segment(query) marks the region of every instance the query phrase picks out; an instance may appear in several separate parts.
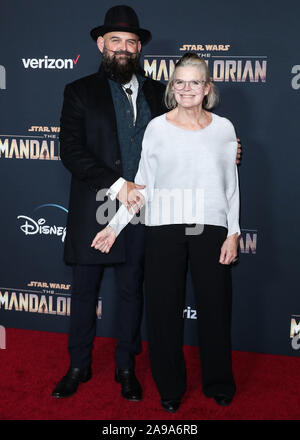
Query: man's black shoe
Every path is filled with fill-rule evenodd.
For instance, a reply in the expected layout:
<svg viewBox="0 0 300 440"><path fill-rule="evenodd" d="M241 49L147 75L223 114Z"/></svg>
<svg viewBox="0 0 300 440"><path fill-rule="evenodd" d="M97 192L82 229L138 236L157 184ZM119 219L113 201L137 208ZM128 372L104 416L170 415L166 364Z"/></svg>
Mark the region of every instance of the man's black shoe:
<svg viewBox="0 0 300 440"><path fill-rule="evenodd" d="M83 369L77 368L72 368L70 367L67 373L57 385L53 391L52 396L56 398L64 398L69 397L76 393L79 384L90 380L92 376L91 367L88 367Z"/></svg>
<svg viewBox="0 0 300 440"><path fill-rule="evenodd" d="M167 412L174 413L179 409L181 402L181 400L163 400L162 398L161 402L163 409L165 409Z"/></svg>
<svg viewBox="0 0 300 440"><path fill-rule="evenodd" d="M120 369L116 368L115 373L115 381L121 384L121 395L126 399L132 401L140 401L142 398L142 390L141 386L136 377L133 369Z"/></svg>
<svg viewBox="0 0 300 440"><path fill-rule="evenodd" d="M228 406L231 402L232 400L233 399L225 395L221 394L214 396L214 399L217 404L221 406Z"/></svg>

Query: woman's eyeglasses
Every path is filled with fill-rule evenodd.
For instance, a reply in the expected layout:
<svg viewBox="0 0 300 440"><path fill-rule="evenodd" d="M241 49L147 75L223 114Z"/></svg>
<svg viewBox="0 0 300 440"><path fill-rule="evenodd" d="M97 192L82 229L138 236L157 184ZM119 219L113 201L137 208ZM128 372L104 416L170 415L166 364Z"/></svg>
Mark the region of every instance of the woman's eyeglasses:
<svg viewBox="0 0 300 440"><path fill-rule="evenodd" d="M197 91L199 91L206 83L206 81L202 80L203 81L198 80L194 80L186 81L179 79L174 79L173 82L174 89L178 91L183 90L186 86L187 83L191 89Z"/></svg>

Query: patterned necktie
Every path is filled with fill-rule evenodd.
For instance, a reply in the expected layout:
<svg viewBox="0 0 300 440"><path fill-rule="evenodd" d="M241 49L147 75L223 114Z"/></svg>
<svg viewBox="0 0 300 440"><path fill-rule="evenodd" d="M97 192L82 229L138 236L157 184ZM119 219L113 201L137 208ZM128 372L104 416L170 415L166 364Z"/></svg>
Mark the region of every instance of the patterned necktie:
<svg viewBox="0 0 300 440"><path fill-rule="evenodd" d="M134 124L135 126L135 120L134 109L132 97L133 92L131 88L131 86L129 87L123 87L127 95L130 105L132 113L133 126Z"/></svg>

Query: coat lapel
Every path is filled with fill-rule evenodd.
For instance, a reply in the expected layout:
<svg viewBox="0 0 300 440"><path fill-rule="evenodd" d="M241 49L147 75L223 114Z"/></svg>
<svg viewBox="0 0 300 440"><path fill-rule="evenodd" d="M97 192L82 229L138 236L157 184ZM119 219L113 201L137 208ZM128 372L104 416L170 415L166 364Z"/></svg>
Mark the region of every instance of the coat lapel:
<svg viewBox="0 0 300 440"><path fill-rule="evenodd" d="M101 66L98 72L94 77L94 82L92 86L92 97L93 95L92 105L94 112L96 112L98 116L99 123L102 133L105 133L105 138L108 140L110 148L115 148L116 154L116 159L120 158L120 147L118 138L117 125L116 115L112 97L111 91L108 80Z"/></svg>

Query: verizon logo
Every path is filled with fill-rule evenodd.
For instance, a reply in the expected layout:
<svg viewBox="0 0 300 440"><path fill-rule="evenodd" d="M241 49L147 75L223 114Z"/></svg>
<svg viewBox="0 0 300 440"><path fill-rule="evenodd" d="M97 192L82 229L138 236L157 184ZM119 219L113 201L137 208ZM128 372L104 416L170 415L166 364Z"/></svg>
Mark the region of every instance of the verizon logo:
<svg viewBox="0 0 300 440"><path fill-rule="evenodd" d="M80 55L77 55L76 59L58 59L50 58L46 55L45 57L40 59L32 58L22 59L23 64L26 69L30 68L35 69L73 69L74 65L76 65L79 59Z"/></svg>

